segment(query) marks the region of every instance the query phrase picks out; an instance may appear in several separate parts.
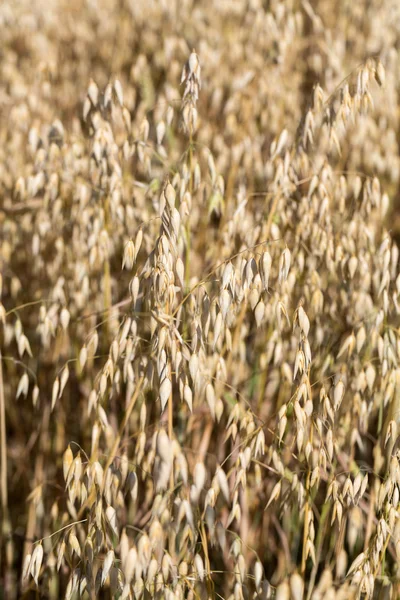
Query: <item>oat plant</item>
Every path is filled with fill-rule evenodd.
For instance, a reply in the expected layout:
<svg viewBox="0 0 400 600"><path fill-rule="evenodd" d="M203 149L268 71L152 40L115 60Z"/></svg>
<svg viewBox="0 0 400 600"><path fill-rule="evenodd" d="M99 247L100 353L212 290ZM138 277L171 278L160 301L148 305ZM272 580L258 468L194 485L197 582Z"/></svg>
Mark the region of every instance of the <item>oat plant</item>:
<svg viewBox="0 0 400 600"><path fill-rule="evenodd" d="M221 600L374 600L400 597L400 391L399 140L400 16L397 1L354 2L321 0L120 2L19 2L1 4L0 151L0 598Z"/></svg>

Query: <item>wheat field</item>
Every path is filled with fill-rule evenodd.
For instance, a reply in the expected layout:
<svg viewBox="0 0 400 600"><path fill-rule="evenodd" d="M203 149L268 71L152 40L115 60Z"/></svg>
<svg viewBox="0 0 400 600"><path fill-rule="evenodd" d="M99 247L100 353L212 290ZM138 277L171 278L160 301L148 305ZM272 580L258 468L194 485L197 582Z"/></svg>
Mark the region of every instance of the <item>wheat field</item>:
<svg viewBox="0 0 400 600"><path fill-rule="evenodd" d="M0 599L239 600L386 600L400 598L400 150L400 3L390 0L4 0L0 12Z"/></svg>

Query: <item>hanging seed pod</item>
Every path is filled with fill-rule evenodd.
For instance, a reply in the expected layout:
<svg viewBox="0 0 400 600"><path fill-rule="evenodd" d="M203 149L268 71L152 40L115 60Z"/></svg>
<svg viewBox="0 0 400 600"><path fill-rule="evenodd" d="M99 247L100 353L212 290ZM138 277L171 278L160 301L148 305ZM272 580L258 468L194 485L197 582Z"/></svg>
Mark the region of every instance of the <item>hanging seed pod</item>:
<svg viewBox="0 0 400 600"><path fill-rule="evenodd" d="M161 407L162 413L164 410L166 405L171 393L172 393L172 386L171 381L167 378L165 378L162 382L160 388L160 395Z"/></svg>

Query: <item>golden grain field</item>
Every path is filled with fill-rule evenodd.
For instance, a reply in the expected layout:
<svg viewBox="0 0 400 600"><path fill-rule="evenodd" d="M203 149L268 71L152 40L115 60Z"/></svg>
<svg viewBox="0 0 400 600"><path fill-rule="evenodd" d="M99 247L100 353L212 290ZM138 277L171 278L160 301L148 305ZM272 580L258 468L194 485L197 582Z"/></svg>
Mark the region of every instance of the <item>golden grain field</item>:
<svg viewBox="0 0 400 600"><path fill-rule="evenodd" d="M387 600L400 598L400 338L399 184L400 172L400 3L393 0L3 0L0 11L0 600L34 599L201 600Z"/></svg>

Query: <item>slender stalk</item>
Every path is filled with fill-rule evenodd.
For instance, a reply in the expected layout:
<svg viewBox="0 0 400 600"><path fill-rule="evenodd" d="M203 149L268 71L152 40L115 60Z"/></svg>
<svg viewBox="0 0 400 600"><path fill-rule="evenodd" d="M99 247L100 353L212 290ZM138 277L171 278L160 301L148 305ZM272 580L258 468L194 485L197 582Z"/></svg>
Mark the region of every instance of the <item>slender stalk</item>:
<svg viewBox="0 0 400 600"><path fill-rule="evenodd" d="M208 550L208 546L206 533L204 523L202 520L200 528L201 539L205 558L206 574L206 582L209 598L215 598L214 583L211 576L211 567Z"/></svg>
<svg viewBox="0 0 400 600"><path fill-rule="evenodd" d="M2 359L2 355L0 350L0 413L1 453L1 497L3 513L3 518L5 517L8 501L7 476L7 466L6 443L6 421L5 410L4 387L3 382Z"/></svg>
<svg viewBox="0 0 400 600"><path fill-rule="evenodd" d="M186 229L186 248L185 271L185 281L186 289L189 289L190 279L190 247L191 243L190 228L190 216L189 214ZM193 161L192 138L192 133L190 130L189 149L189 167L190 171L189 188L190 194L194 193L193 192Z"/></svg>
<svg viewBox="0 0 400 600"><path fill-rule="evenodd" d="M271 228L274 214L275 214L280 197L279 193L277 192L274 197L272 205L269 212L266 227L266 237L269 238Z"/></svg>
<svg viewBox="0 0 400 600"><path fill-rule="evenodd" d="M173 403L172 390L171 392L168 399L168 435L170 442L172 442L173 434ZM173 490L174 486L174 478L173 463L171 467L170 482L170 487L171 491ZM170 376L171 378L171 373Z"/></svg>
<svg viewBox="0 0 400 600"><path fill-rule="evenodd" d="M112 305L111 282L110 266L110 262L107 248L107 255L104 262L104 310L108 312ZM109 199L106 194L104 201L104 223L105 229L108 234L109 231ZM109 318L107 318L104 326L108 338L109 324ZM110 317L109 313L106 317Z"/></svg>
<svg viewBox="0 0 400 600"><path fill-rule="evenodd" d="M1 494L2 522L1 537L2 539L7 530L8 518L8 499L7 476L7 454L6 431L5 401L4 394L3 375L2 366L2 355L0 349L0 453L1 475L0 479L1 483ZM0 555L0 567L1 565L1 553Z"/></svg>
<svg viewBox="0 0 400 600"><path fill-rule="evenodd" d="M309 529L309 525L308 516L310 508L309 497L310 490L311 472L312 471L308 470L306 482L306 498L304 519L303 542L302 553L301 570L301 574L304 575L306 567L307 544ZM313 424L311 421L310 432L310 441L312 445L313 439Z"/></svg>
<svg viewBox="0 0 400 600"><path fill-rule="evenodd" d="M314 586L319 564L327 522L327 518L329 514L330 510L330 505L327 503L323 505L323 506L319 524L318 533L316 543L316 559L311 573L307 596L307 600L310 600Z"/></svg>
<svg viewBox="0 0 400 600"><path fill-rule="evenodd" d="M49 405L46 405L42 417L40 438L38 444L38 451L35 463L35 469L32 487L33 490L37 489L43 484L44 478L44 463L45 453L48 449L48 433L51 409ZM23 551L23 557L22 564L24 564L25 557L31 551L31 542L35 535L37 524L37 507L33 499L29 504L28 518L25 535L25 541Z"/></svg>
<svg viewBox="0 0 400 600"><path fill-rule="evenodd" d="M112 463L117 453L118 448L120 443L126 426L128 422L133 409L141 391L143 384L144 380L144 376L142 375L139 380L136 387L135 391L132 396L128 406L125 412L124 417L121 424L117 435L115 439L111 450L106 464L104 470L105 474ZM103 488L104 488L106 477L104 477L103 482Z"/></svg>

